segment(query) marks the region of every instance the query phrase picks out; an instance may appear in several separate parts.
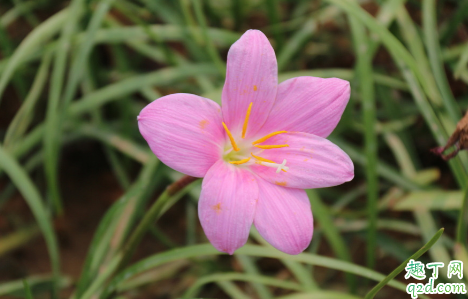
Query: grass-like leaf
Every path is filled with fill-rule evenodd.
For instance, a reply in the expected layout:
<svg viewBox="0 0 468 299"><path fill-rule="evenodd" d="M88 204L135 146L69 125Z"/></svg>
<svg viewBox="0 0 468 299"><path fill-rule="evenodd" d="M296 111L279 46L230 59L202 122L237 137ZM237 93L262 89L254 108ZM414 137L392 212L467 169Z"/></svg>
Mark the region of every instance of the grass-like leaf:
<svg viewBox="0 0 468 299"><path fill-rule="evenodd" d="M378 284L370 291L366 294L365 299L369 299L374 298L378 291L386 285L401 272L405 269L410 259L417 259L421 256L427 251L436 243L443 233L445 229L441 228L425 245L414 254L407 259L398 267L393 271Z"/></svg>

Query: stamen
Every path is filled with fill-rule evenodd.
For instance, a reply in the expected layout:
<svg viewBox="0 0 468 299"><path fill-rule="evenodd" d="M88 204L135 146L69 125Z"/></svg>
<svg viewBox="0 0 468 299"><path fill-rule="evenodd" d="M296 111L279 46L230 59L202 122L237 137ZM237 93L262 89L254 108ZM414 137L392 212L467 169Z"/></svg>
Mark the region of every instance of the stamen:
<svg viewBox="0 0 468 299"><path fill-rule="evenodd" d="M257 140L252 143L254 145L265 141L271 137L272 137L279 134L286 133L288 132L286 131L278 131L271 133Z"/></svg>
<svg viewBox="0 0 468 299"><path fill-rule="evenodd" d="M240 150L237 145L234 139L234 138L224 122L222 122L222 124L229 138L231 143L234 150L234 151L238 151Z"/></svg>
<svg viewBox="0 0 468 299"><path fill-rule="evenodd" d="M250 154L256 159L260 161L266 162L275 163L274 161L258 156L257 156L252 153Z"/></svg>
<svg viewBox="0 0 468 299"><path fill-rule="evenodd" d="M228 163L238 165L246 163L251 159L249 156L248 158L237 161L231 161Z"/></svg>
<svg viewBox="0 0 468 299"><path fill-rule="evenodd" d="M242 138L246 138L245 137L246 132L249 119L252 106L253 102L252 101L249 105L244 122L243 127L242 134Z"/></svg>
<svg viewBox="0 0 468 299"><path fill-rule="evenodd" d="M255 145L255 147L263 149L269 149L278 148L289 147L289 145L288 144L284 144L282 145Z"/></svg>
<svg viewBox="0 0 468 299"><path fill-rule="evenodd" d="M259 156L257 156L252 153L251 154L252 156L259 161L264 162L272 163L276 165L278 164L273 161ZM282 169L282 171L287 172L285 169ZM258 163L261 165L262 165L262 163Z"/></svg>

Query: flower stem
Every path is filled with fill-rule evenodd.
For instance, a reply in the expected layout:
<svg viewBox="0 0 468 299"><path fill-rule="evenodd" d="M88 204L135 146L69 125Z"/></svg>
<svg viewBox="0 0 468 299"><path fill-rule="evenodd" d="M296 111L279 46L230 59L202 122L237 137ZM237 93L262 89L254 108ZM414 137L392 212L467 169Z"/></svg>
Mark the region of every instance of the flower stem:
<svg viewBox="0 0 468 299"><path fill-rule="evenodd" d="M158 218L165 207L171 200L177 194L188 187L188 186L199 178L188 176L184 176L179 180L168 186L167 188L152 205L130 237L128 244L123 250L123 256L117 268L117 271L121 270L129 261L133 254L137 246L140 242L143 237L149 229L152 223Z"/></svg>

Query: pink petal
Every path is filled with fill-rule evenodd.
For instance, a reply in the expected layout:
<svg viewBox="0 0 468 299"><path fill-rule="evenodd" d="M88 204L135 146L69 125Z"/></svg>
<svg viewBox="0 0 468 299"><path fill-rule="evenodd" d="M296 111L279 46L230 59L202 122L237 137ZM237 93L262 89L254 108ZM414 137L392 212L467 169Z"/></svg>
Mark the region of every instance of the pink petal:
<svg viewBox="0 0 468 299"><path fill-rule="evenodd" d="M228 54L226 79L222 95L222 108L224 120L231 131L236 137L240 136L248 108L250 103L253 103L247 130L246 136L252 136L263 124L267 118L275 100L277 89L277 64L274 51L266 36L261 31L255 30L248 30L238 41L231 46Z"/></svg>
<svg viewBox="0 0 468 299"><path fill-rule="evenodd" d="M222 150L221 146L224 140L224 130L222 126L222 119L219 105L211 100L194 95L178 93L166 96L156 100L145 107L138 117L138 122L140 131L154 153L163 163L176 170L185 174L196 177L203 177L211 166L221 158Z"/></svg>
<svg viewBox="0 0 468 299"><path fill-rule="evenodd" d="M337 146L328 140L321 137L305 133L287 133L274 136L261 144L288 144L288 147L273 149L267 149L257 155L270 160L276 163L281 163L286 158L286 166L290 168L285 172L281 171L276 174L276 168L268 167L256 164L250 167L254 172L266 180L277 185L285 187L305 189L328 187L338 185L353 179L354 175L354 167L352 162L348 155Z"/></svg>
<svg viewBox="0 0 468 299"><path fill-rule="evenodd" d="M259 199L255 215L254 224L257 229L264 239L277 249L286 253L295 255L300 253L306 249L309 245L313 234L313 222L311 209L309 200L304 190L280 187L262 180L258 180L259 192Z"/></svg>
<svg viewBox="0 0 468 299"><path fill-rule="evenodd" d="M282 82L279 86L276 101L267 120L261 130L260 134L265 135L277 131L290 131L305 132L326 138L334 129L338 123L350 97L350 89L349 82L341 79L333 78L326 79L313 77L297 77Z"/></svg>
<svg viewBox="0 0 468 299"><path fill-rule="evenodd" d="M231 254L246 243L253 220L258 198L258 189L257 180L251 172L245 169L232 165L220 160L209 170L203 181L199 204L198 208L200 221L206 236L217 250Z"/></svg>

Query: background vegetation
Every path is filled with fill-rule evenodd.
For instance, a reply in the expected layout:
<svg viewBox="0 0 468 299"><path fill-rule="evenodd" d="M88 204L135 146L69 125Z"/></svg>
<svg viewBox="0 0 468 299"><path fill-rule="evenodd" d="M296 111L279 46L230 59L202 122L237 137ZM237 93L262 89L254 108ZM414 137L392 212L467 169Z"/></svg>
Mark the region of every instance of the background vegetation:
<svg viewBox="0 0 468 299"><path fill-rule="evenodd" d="M2 0L0 4L0 233L0 296L11 298L174 298L179 297L284 298L373 298L410 298L404 291L408 282L401 272L410 256L425 262L463 260L468 270L467 235L467 214L468 156L464 151L448 163L430 153L428 149L445 144L468 105L468 1L403 0L369 1L339 0L132 0ZM311 246L300 256L288 256L268 246L253 229L249 243L232 256L221 255L207 242L196 216L200 179L182 187L166 187L183 177L156 160L138 131L136 117L145 104L165 94L177 92L195 93L219 101L224 80L227 49L249 28L261 29L271 40L277 55L281 81L298 76L336 77L351 81L352 98L331 140L345 150L355 163L356 179L342 186L308 191L315 219L315 231ZM447 281L445 269L438 281Z"/></svg>

